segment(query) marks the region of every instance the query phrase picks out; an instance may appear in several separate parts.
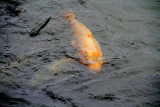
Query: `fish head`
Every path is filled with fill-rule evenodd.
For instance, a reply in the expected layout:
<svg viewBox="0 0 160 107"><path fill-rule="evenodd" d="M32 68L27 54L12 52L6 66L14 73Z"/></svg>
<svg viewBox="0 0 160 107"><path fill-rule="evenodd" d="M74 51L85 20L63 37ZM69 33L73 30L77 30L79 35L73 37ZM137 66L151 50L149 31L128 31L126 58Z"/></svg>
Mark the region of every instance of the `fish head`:
<svg viewBox="0 0 160 107"><path fill-rule="evenodd" d="M90 64L87 66L89 67L91 71L100 71L102 64L101 64L97 62Z"/></svg>

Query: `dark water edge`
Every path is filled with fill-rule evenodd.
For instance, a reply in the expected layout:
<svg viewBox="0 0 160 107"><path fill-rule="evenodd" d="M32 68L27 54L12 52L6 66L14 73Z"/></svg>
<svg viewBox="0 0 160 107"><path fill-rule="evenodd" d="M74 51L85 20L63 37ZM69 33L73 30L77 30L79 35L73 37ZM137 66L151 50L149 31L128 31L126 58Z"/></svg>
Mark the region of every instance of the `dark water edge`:
<svg viewBox="0 0 160 107"><path fill-rule="evenodd" d="M126 6L122 7L122 12L113 7L120 6L124 3L118 5L114 2L108 1L106 8L101 2L83 1L78 2L73 0L64 2L62 0L58 1L51 1L46 2L40 1L32 1L0 0L0 13L1 17L0 28L0 39L1 43L0 50L0 107L86 107L91 106L95 107L99 106L106 107L125 107L123 106L132 107L160 107L160 58L159 54L160 49L159 45L160 33L158 29L160 28L160 17L158 13L160 6L160 2L155 0L148 5L148 4L139 3L142 7L136 8L130 4ZM87 72L87 68L86 68L78 62L72 59L66 59L65 53L73 55L74 51L75 52L68 42L71 38L72 34L66 23L61 16L61 12L71 7L72 7L77 14L77 17L91 29L92 29L94 35L98 35L97 39L101 45L107 64L104 65L102 69L102 73L97 75ZM30 37L29 36L30 29L34 27L40 21L44 20L45 16L49 16L51 14L52 20L48 26L42 30L38 36L34 38ZM49 69L50 65L54 64L59 61L59 62L65 62L59 65L55 71ZM132 11L136 14L135 17L129 16L123 17L123 11L127 12ZM149 17L145 17L145 12L151 13ZM96 18L103 20L102 22L98 22ZM86 14L86 13L91 11L91 16ZM141 12L142 16L138 16L138 12ZM94 16L95 13L102 16ZM132 38L126 38L127 34ZM44 12L48 13L47 15L43 15ZM38 17L36 14L43 16ZM40 14L40 10L43 12ZM142 9L141 11L137 9Z"/></svg>

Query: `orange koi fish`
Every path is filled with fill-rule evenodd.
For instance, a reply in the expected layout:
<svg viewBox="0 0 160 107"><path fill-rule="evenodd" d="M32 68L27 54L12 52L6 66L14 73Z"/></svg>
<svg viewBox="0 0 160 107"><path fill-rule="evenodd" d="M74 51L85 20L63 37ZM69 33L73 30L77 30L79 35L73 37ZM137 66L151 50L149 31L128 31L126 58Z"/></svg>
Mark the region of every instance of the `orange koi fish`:
<svg viewBox="0 0 160 107"><path fill-rule="evenodd" d="M77 20L75 19L75 15L72 11L65 13L65 18L69 21L71 26L74 33L74 37L72 43L72 44L76 49L77 47L77 51L81 61L84 65L88 65L87 66L90 70L91 71L100 71L102 65L104 64L103 57L100 46L99 45L95 38L93 37L91 31L81 23Z"/></svg>

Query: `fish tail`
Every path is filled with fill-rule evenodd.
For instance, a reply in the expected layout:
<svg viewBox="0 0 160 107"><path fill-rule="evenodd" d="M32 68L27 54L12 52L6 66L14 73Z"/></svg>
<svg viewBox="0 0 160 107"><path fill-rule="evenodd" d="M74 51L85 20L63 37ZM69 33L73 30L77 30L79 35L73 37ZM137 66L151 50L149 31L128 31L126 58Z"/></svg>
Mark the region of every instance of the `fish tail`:
<svg viewBox="0 0 160 107"><path fill-rule="evenodd" d="M75 17L75 15L72 10L70 10L66 12L64 16L65 18L66 19L70 21L74 19Z"/></svg>

